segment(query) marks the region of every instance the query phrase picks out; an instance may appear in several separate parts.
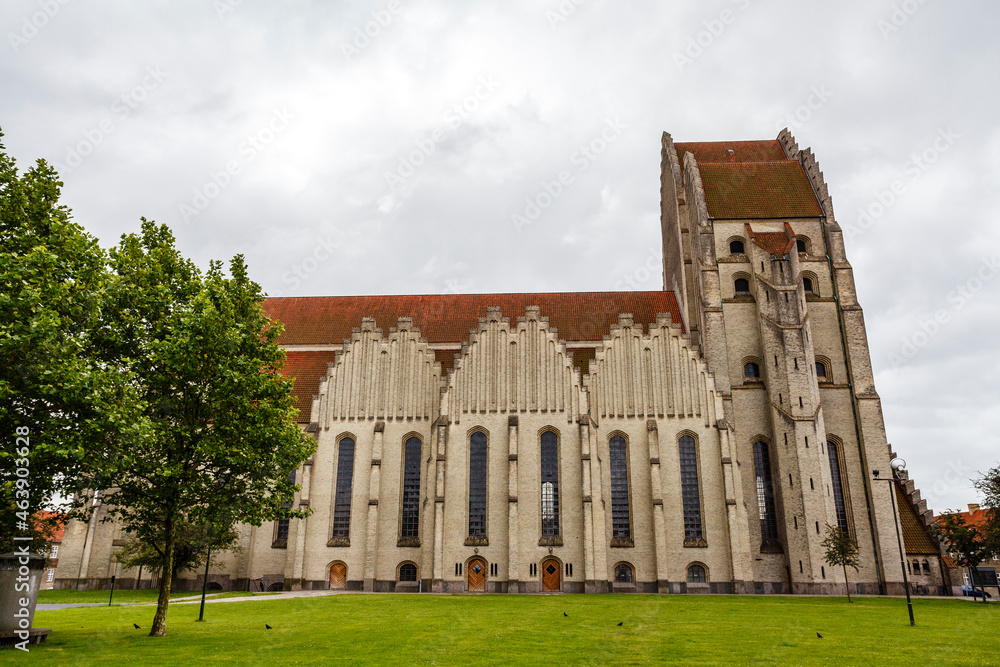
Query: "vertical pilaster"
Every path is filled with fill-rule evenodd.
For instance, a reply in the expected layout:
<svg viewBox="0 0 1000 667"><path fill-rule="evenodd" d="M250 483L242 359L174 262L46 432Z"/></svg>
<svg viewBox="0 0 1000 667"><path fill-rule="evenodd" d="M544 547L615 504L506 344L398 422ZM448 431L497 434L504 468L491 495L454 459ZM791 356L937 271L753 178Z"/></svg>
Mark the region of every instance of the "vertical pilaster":
<svg viewBox="0 0 1000 667"><path fill-rule="evenodd" d="M294 548L289 555L292 562L290 577L292 590L301 590L304 585L303 579L308 517L299 520L290 522L290 528L295 534L289 537L294 539ZM306 511L309 507L309 503L312 475L313 459L311 458L303 464L301 474L299 508Z"/></svg>
<svg viewBox="0 0 1000 667"><path fill-rule="evenodd" d="M660 454L657 423L655 419L648 419L647 424L647 440L650 464L651 495L653 508L654 532L655 547L653 556L657 581L658 592L668 592L668 576L666 566L666 541L664 511L661 485Z"/></svg>
<svg viewBox="0 0 1000 667"><path fill-rule="evenodd" d="M437 420L435 461L434 502L433 550L432 557L433 570L432 591L437 592L443 592L444 563L444 552L443 543L444 521L445 480L448 425L448 420L447 416L442 416Z"/></svg>
<svg viewBox="0 0 1000 667"><path fill-rule="evenodd" d="M375 423L371 462L367 522L364 575L363 590L368 591L374 590L378 545L377 529L378 525L378 511L381 463L385 422L379 421Z"/></svg>
<svg viewBox="0 0 1000 667"><path fill-rule="evenodd" d="M508 416L508 566L508 592L518 592L520 580L520 544L518 512L518 416Z"/></svg>

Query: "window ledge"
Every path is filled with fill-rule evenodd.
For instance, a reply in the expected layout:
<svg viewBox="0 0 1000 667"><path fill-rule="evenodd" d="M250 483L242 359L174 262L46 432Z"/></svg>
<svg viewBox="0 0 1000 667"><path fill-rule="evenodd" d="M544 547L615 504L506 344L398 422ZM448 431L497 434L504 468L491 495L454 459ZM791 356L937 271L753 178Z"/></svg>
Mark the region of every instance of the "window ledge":
<svg viewBox="0 0 1000 667"><path fill-rule="evenodd" d="M397 543L397 547L420 547L421 543L419 538L413 537L403 537L398 539Z"/></svg>
<svg viewBox="0 0 1000 667"><path fill-rule="evenodd" d="M629 548L634 547L634 543L631 537L616 537L611 540L610 546L613 548Z"/></svg>
<svg viewBox="0 0 1000 667"><path fill-rule="evenodd" d="M685 539L683 543L683 548L707 548L708 546L707 541L703 538L699 538L695 539Z"/></svg>
<svg viewBox="0 0 1000 667"><path fill-rule="evenodd" d="M563 546L563 540L561 536L547 536L540 539L538 543L539 546Z"/></svg>
<svg viewBox="0 0 1000 667"><path fill-rule="evenodd" d="M328 547L350 547L350 542L349 538L337 537L331 538L328 542Z"/></svg>
<svg viewBox="0 0 1000 667"><path fill-rule="evenodd" d="M276 540L272 543L271 548L276 549L287 549L287 539L285 540Z"/></svg>
<svg viewBox="0 0 1000 667"><path fill-rule="evenodd" d="M488 546L489 544L488 538L485 536L470 536L465 539L464 546Z"/></svg>

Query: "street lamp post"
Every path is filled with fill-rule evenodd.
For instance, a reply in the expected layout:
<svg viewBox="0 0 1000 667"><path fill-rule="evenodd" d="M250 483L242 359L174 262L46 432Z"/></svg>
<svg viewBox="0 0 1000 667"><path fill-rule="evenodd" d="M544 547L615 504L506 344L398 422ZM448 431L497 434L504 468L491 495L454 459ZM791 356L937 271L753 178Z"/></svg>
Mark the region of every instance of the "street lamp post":
<svg viewBox="0 0 1000 667"><path fill-rule="evenodd" d="M890 497L892 506L901 566L903 577L910 623L911 627L915 625L909 586L904 552L900 533L899 522L895 500L895 488L890 488ZM873 478L877 481L885 481L892 484L898 480L898 472L905 469L905 460L898 458L894 458L890 463L892 474L892 478L880 478L878 470L872 470Z"/></svg>
<svg viewBox="0 0 1000 667"><path fill-rule="evenodd" d="M200 606L200 611L198 621L203 621L205 605L209 567L211 555L211 542L209 542L206 561L205 571L203 581L203 587ZM211 531L209 534L211 540Z"/></svg>

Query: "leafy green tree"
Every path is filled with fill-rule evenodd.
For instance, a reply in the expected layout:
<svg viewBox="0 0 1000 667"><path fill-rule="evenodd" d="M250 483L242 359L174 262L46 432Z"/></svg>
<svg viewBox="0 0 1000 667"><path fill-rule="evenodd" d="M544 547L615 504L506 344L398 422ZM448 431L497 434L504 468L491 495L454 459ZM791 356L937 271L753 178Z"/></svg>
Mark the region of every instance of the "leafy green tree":
<svg viewBox="0 0 1000 667"><path fill-rule="evenodd" d="M216 556L227 551L239 551L238 541L239 532L233 527L221 530L205 525L194 525L183 521L174 525L174 553L171 578L174 585L180 572L195 570L204 564L209 550ZM126 569L141 567L155 571L162 571L165 550L162 543L147 544L134 537L130 537L115 555L116 560Z"/></svg>
<svg viewBox="0 0 1000 667"><path fill-rule="evenodd" d="M949 510L939 516L930 528L931 533L943 540L948 551L952 554L958 565L969 568L973 572L979 564L991 558L994 552L994 548L990 541L990 536L978 525L967 521L961 512ZM972 576L972 584L974 592L976 588L976 577ZM984 589L983 602L986 602Z"/></svg>
<svg viewBox="0 0 1000 667"><path fill-rule="evenodd" d="M41 160L22 174L0 142L0 440L0 552L12 551L14 532L35 537L34 546L40 549L54 522L40 517L38 510L52 505L54 499L72 496L82 463L114 436L131 430L135 421L136 396L126 374L97 361L92 337L100 319L100 302L107 279L106 256L95 239L70 220L69 209L59 204L61 183L55 171Z"/></svg>
<svg viewBox="0 0 1000 667"><path fill-rule="evenodd" d="M820 545L825 549L824 560L832 566L842 566L845 578L845 585L849 602L853 602L850 595L847 571L847 567L851 567L857 572L860 566L859 553L855 543L847 531L839 526L827 524L826 529L826 537Z"/></svg>
<svg viewBox="0 0 1000 667"><path fill-rule="evenodd" d="M974 486L983 496L982 503L985 515L985 520L980 527L993 558L1000 555L1000 466L996 466L983 474L973 482Z"/></svg>
<svg viewBox="0 0 1000 667"><path fill-rule="evenodd" d="M204 274L176 250L170 229L143 220L141 233L126 235L110 253L111 273L98 345L105 357L131 375L142 400L141 424L135 437L114 440L91 462L86 488L101 489L108 516L146 545L158 545L162 552L158 605L149 635L164 636L179 526L185 523L227 530L237 523L257 524L284 517L302 517L307 513L289 508L296 487L288 475L315 450L315 443L297 428L290 381L279 374L285 355L275 342L281 330L260 311L264 297L258 285L250 280L242 256L234 257L225 276L220 262L213 262Z"/></svg>

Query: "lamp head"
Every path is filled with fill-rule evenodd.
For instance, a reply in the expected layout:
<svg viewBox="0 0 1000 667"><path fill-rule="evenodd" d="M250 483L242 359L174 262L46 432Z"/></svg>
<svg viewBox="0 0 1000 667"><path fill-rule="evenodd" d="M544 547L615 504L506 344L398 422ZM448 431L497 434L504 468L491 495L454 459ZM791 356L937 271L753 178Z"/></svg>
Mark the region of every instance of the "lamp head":
<svg viewBox="0 0 1000 667"><path fill-rule="evenodd" d="M891 469L895 472L905 471L906 465L906 461L900 458L894 458L890 463Z"/></svg>
<svg viewBox="0 0 1000 667"><path fill-rule="evenodd" d="M873 472L872 473L874 478L877 479L879 478L879 470L875 469L871 471Z"/></svg>

